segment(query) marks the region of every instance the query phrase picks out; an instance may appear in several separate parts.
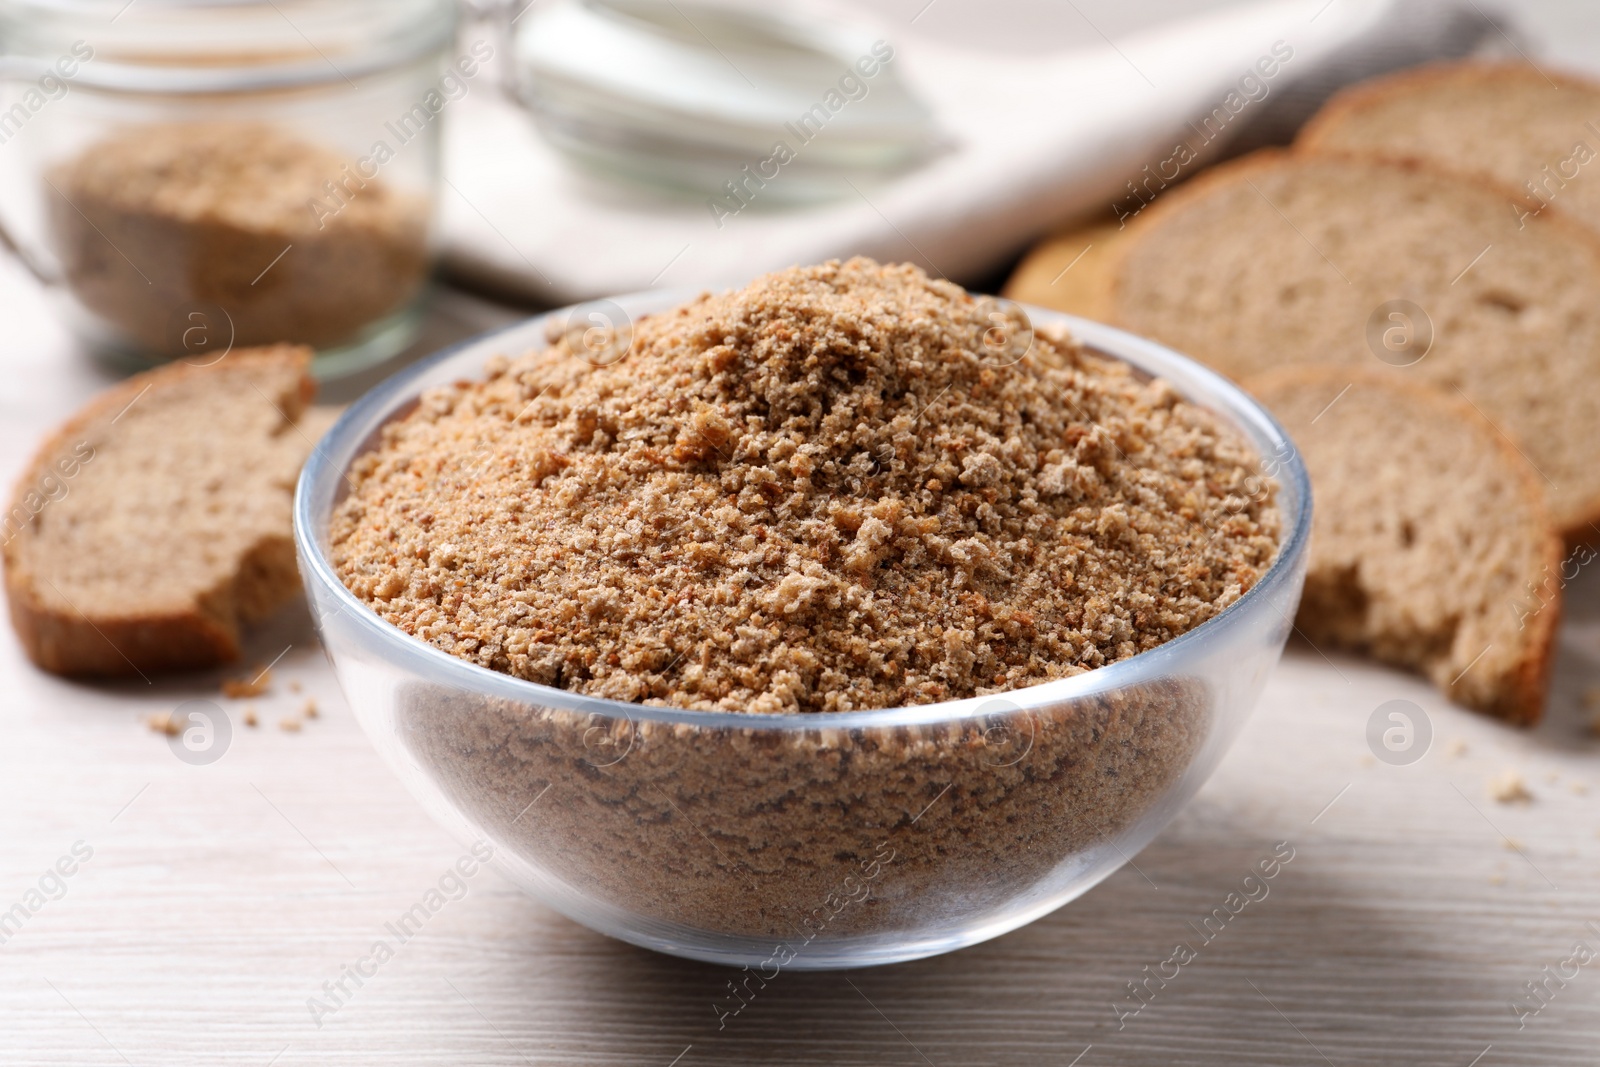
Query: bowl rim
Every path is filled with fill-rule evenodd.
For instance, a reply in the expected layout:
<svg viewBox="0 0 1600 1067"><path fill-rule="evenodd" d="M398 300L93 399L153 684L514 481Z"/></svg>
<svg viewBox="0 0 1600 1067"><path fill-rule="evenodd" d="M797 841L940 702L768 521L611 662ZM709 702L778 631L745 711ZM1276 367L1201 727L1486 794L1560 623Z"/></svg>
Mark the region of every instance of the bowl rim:
<svg viewBox="0 0 1600 1067"><path fill-rule="evenodd" d="M1220 415L1244 435L1263 461L1276 459L1279 513L1288 520L1274 561L1253 587L1209 620L1156 647L1082 674L1001 692L932 703L842 712L742 712L662 707L589 696L518 678L451 655L383 619L340 581L325 550L327 529L314 529L318 515L330 516L349 463L369 448L380 428L414 403L423 391L462 375L439 376L443 367L476 360L479 378L483 362L495 354L514 355L545 343L545 325L586 309L620 310L634 318L665 312L712 290L688 288L644 291L557 308L458 342L395 372L351 403L314 447L298 478L293 506L294 539L313 613L320 629L323 621L315 586L339 606L334 616L349 613L389 662L462 690L542 707L638 723L749 730L842 730L951 723L1040 709L1167 676L1166 665L1262 611L1276 610L1290 626L1293 619L1272 601L1280 589L1299 580L1310 539L1313 501L1308 471L1291 437L1268 411L1225 376L1174 350L1108 325L1058 311L1022 304L1032 323L1063 327L1087 349L1167 380L1187 400Z"/></svg>

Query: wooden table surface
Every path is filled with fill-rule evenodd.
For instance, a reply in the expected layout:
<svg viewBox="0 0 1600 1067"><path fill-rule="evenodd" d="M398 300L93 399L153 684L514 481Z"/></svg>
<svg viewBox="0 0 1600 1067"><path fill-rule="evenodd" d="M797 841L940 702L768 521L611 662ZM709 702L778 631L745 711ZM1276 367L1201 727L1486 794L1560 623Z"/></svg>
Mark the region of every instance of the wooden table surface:
<svg viewBox="0 0 1600 1067"><path fill-rule="evenodd" d="M861 972L782 975L722 1030L713 1008L728 972L613 943L552 913L485 871L331 1013L308 1008L463 852L414 803L378 759L344 704L304 615L291 612L254 636L250 662L278 659L271 693L249 701L223 701L217 674L111 685L76 685L34 671L0 626L0 916L23 904L26 921L0 932L0 1062L10 1065L673 1064L1281 1064L1594 1065L1600 1058L1600 747L1583 694L1600 683L1600 576L1584 572L1569 591L1549 718L1537 731L1517 732L1448 705L1418 680L1303 646L1291 647L1237 745L1193 804L1131 864L1073 904L1017 932L950 956ZM0 261L0 301L7 333L0 359L0 474L8 484L39 436L109 379L73 350L29 279ZM183 763L142 718L190 699L212 699L229 709L234 735L225 756L207 767ZM1420 707L1434 735L1425 756L1405 766L1379 762L1367 742L1368 717L1396 698ZM1194 930L1276 846L1295 855L1269 889L1205 944ZM451 295L434 316L432 343L492 326L517 314ZM1532 10L1567 52L1600 38L1593 13L1553 1ZM1180 940L1200 952L1133 1014L1128 987L1167 960ZM1533 799L1509 804L1490 798L1489 780L1509 770L1521 775ZM296 734L275 725L310 696L323 714ZM245 707L255 706L262 725L243 726Z"/></svg>

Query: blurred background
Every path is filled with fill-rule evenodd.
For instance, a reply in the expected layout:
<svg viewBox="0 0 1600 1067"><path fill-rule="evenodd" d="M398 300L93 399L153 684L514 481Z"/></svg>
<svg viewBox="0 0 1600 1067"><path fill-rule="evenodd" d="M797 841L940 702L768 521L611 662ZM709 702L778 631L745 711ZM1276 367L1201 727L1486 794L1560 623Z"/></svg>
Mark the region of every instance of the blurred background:
<svg viewBox="0 0 1600 1067"><path fill-rule="evenodd" d="M648 288L734 285L763 270L858 253L913 262L979 290L998 291L1027 249L1054 231L1128 215L1163 164L1182 182L1213 160L1290 138L1301 121L1340 84L1431 59L1477 54L1534 58L1556 70L1600 67L1600 18L1573 0L1516 4L1368 0L1069 2L910 0L770 6L709 0L491 2L330 0L251 4L73 3L15 0L0 6L6 77L0 107L0 216L9 253L0 264L0 295L14 329L0 405L21 412L49 379L73 391L170 358L209 359L228 346L287 340L315 345L326 400L348 399L401 363L539 308ZM1194 158L1172 163L1179 141L1194 148Z"/></svg>

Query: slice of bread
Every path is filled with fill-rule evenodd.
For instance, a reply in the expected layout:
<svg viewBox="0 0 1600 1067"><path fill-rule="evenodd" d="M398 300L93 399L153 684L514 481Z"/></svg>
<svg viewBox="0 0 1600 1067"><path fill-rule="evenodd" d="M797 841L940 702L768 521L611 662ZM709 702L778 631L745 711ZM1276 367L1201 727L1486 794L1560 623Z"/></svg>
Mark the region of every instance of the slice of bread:
<svg viewBox="0 0 1600 1067"><path fill-rule="evenodd" d="M1540 215L1546 207L1557 207L1600 234L1600 84L1518 63L1457 62L1432 65L1365 82L1334 97L1302 131L1295 145L1304 151L1369 157L1424 164L1493 182L1513 192L1502 208L1520 219Z"/></svg>
<svg viewBox="0 0 1600 1067"><path fill-rule="evenodd" d="M240 623L263 617L295 594L299 586L292 539L291 504L297 472L314 444L314 429L304 424L315 386L308 373L310 350L286 345L232 352L211 366L175 364L134 377L98 397L51 435L24 470L4 519L5 584L13 622L28 657L46 670L69 675L120 675L218 664L239 656Z"/></svg>
<svg viewBox="0 0 1600 1067"><path fill-rule="evenodd" d="M1061 232L1042 241L1030 251L1008 279L1002 295L1011 300L1053 309L1095 320L1104 320L1110 313L1108 262L1111 248L1127 231L1121 224L1110 222Z"/></svg>
<svg viewBox="0 0 1600 1067"><path fill-rule="evenodd" d="M1380 660L1421 672L1454 701L1519 724L1534 724L1542 714L1560 606L1562 546L1552 531L1539 477L1499 432L1465 402L1379 370L1308 366L1282 370L1244 383L1281 420L1307 463L1315 501L1311 559L1296 624L1309 640L1368 652Z"/></svg>
<svg viewBox="0 0 1600 1067"><path fill-rule="evenodd" d="M1503 191L1426 169L1339 157L1303 156L1269 151L1214 169L1161 198L1141 215L1117 249L1111 271L1113 321L1186 352L1238 379L1293 363L1360 365L1428 383L1467 400L1517 443L1544 480L1557 527L1572 538L1600 536L1600 466L1593 458L1600 400L1600 241L1561 214L1549 210L1518 228Z"/></svg>

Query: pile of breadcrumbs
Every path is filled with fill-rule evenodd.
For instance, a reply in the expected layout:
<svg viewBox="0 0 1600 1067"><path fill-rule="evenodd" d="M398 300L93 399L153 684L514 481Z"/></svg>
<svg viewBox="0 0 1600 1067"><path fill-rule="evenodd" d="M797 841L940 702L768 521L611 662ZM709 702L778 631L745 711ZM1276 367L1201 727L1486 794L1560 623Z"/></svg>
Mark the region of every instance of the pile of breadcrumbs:
<svg viewBox="0 0 1600 1067"><path fill-rule="evenodd" d="M598 368L573 355L563 339L547 350L492 362L488 379L434 389L350 469L352 490L332 521L333 559L344 582L392 624L456 656L532 681L620 701L749 712L838 711L923 703L1027 686L1093 669L1160 645L1214 616L1259 580L1276 553L1280 521L1269 493L1259 491L1258 458L1235 431L1161 382L1040 330L1024 359L994 359L984 344L988 309L960 288L915 269L856 259L783 271L636 323L626 358Z"/></svg>

